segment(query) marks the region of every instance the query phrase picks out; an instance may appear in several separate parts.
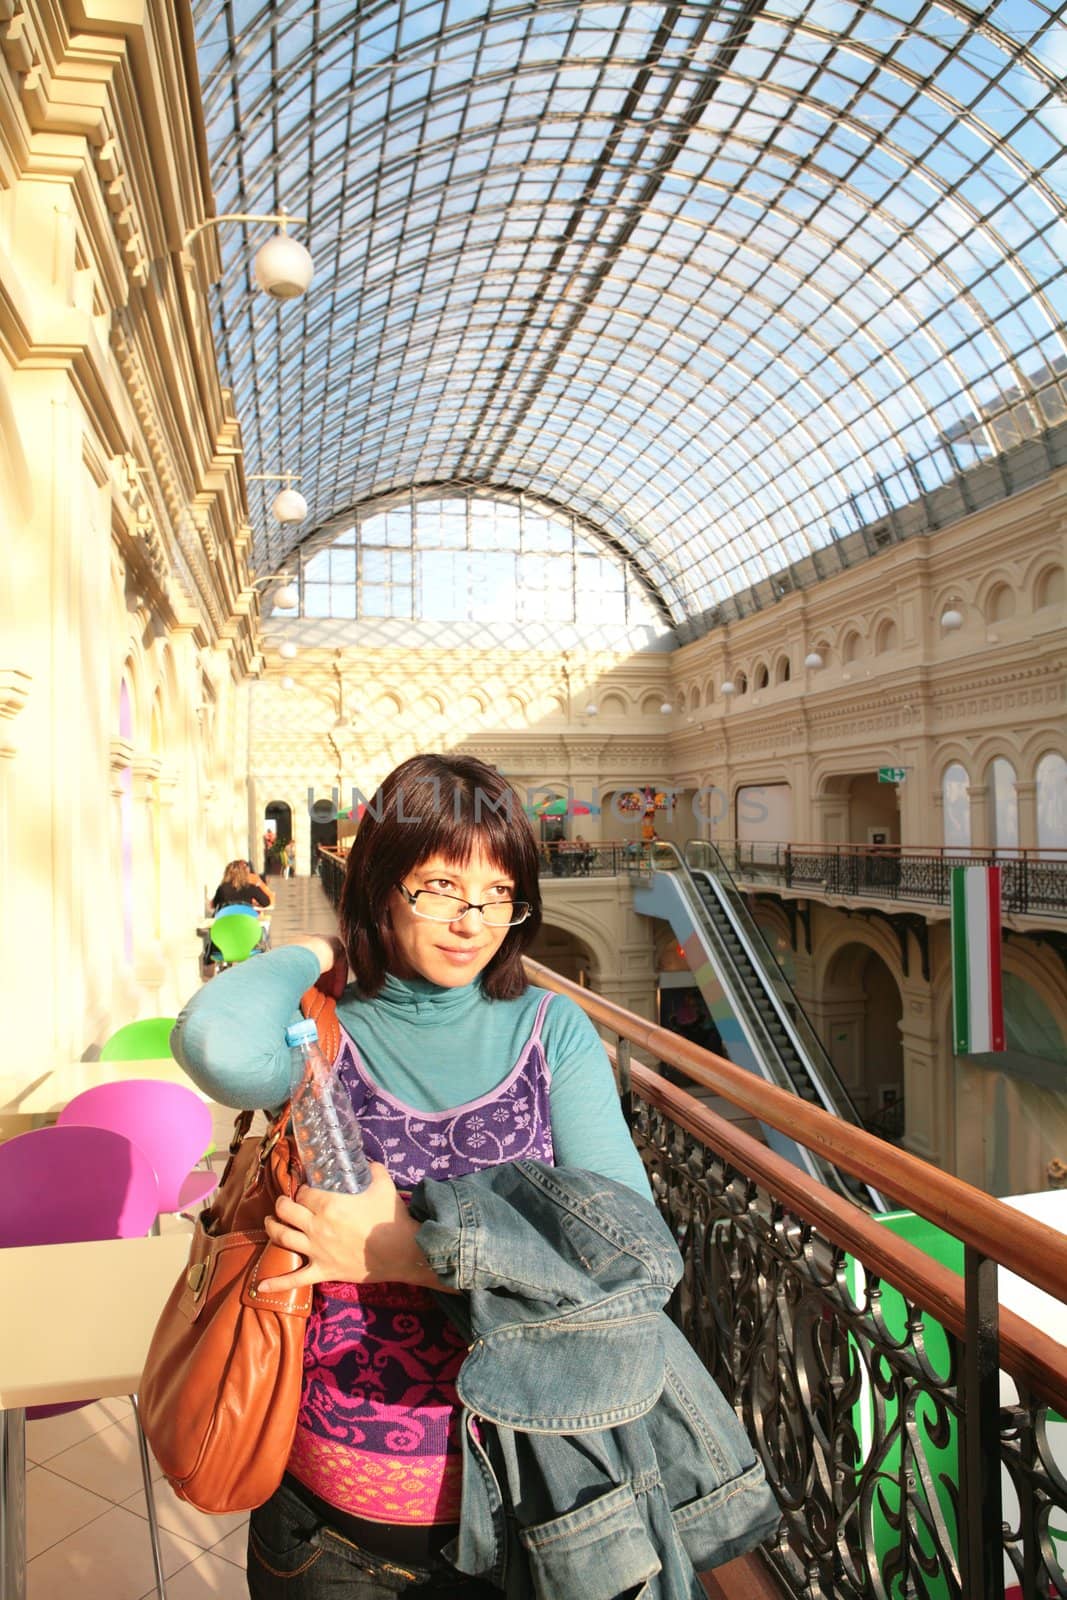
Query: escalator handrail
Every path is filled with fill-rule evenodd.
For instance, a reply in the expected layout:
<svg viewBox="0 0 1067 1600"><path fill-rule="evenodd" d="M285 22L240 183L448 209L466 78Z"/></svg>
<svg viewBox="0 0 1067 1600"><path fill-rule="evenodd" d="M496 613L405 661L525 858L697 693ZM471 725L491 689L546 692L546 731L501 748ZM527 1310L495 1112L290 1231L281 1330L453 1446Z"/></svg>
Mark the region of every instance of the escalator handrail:
<svg viewBox="0 0 1067 1600"><path fill-rule="evenodd" d="M846 1093L842 1092L841 1105L836 1102L810 1058L811 1054L799 1037L774 983L769 982L743 924L732 923L732 930L737 937L757 983L761 983L779 1022L785 1030L797 1062L814 1089L822 1108L858 1126L862 1126L857 1110ZM739 985L737 995L731 997L736 1007L739 1002L762 1041L765 1050L772 1054L781 1075L781 1085L795 1091L796 1084L753 999L743 987ZM678 878L702 916L708 916L695 876L675 846L669 845L680 867ZM721 935L712 921L712 928L718 943ZM713 892L715 887L710 875L706 875Z"/></svg>
<svg viewBox="0 0 1067 1600"><path fill-rule="evenodd" d="M749 924L755 929L759 944L766 944L738 894L740 916L730 924L788 1036L799 1064L814 1088L823 1110L854 1126L863 1128L859 1113L807 1019L778 962L772 957L777 978L762 968L746 932ZM668 852L676 865L675 878L693 909L703 916L717 946L722 944L722 936L701 897L696 879L681 851L670 841L657 841L655 848L661 867L663 852ZM738 985L730 1001L740 1013L744 1011L780 1077L778 1085L796 1094L796 1087L781 1052L770 1037L765 1022L748 994ZM813 1046L806 1049L782 996L783 987L810 1032ZM862 1184L875 1211L888 1210L886 1200L872 1185ZM847 1193L847 1185L830 1163L831 1185ZM724 888L712 873L704 872L713 893ZM840 1092L837 1102L827 1087L827 1082ZM725 915L731 915L721 897L718 901ZM649 870L655 870L656 861L649 860ZM824 1066L821 1074L816 1063ZM704 845L707 841L692 841Z"/></svg>
<svg viewBox="0 0 1067 1600"><path fill-rule="evenodd" d="M803 1059L810 1064L810 1073L825 1108L858 1126L864 1126L858 1110L775 955L748 909L719 851L707 840L693 840L686 843L684 859L687 871L694 872L688 858L693 845L709 852L718 863L719 872L698 867L727 898L735 915L735 933L748 935L743 942L765 953L763 965L752 949L746 951L765 980L768 994L782 1023Z"/></svg>
<svg viewBox="0 0 1067 1600"><path fill-rule="evenodd" d="M747 935L748 930L743 919L733 923L733 929L757 975L757 979L763 981L766 993L775 1013L816 1092L823 1108L861 1127L862 1120L855 1104L811 1026L800 1026L782 999L779 984L761 967L758 956ZM784 975L780 977L797 1009L798 1018L805 1016ZM721 887L710 873L705 873L714 890Z"/></svg>
<svg viewBox="0 0 1067 1600"><path fill-rule="evenodd" d="M742 982L731 983L731 975L742 972L723 944L721 933L700 895L696 881L673 845L659 841L657 850L668 849L680 870L667 870L679 893L688 904L712 949L724 961L720 979L737 1016L746 1018L754 1040L758 1041L769 1081L777 1088L802 1099L780 1049L769 1036L766 1024ZM794 1143L802 1166L818 1180L855 1203L858 1195L852 1191L853 1179L842 1175L834 1165L802 1144ZM866 1203L876 1211L887 1210L885 1199L870 1185L860 1179L855 1186L866 1196ZM820 1085L801 1053L797 1053L793 1048L801 1069L819 1092ZM854 1119L842 1115L824 1097L819 1109L847 1122ZM760 980L759 967L753 967L755 982ZM751 960L748 952L744 951L746 960Z"/></svg>
<svg viewBox="0 0 1067 1600"><path fill-rule="evenodd" d="M745 905L744 898L718 847L707 840L688 840L685 845L683 858L688 869L693 872L695 866L690 860L690 851L696 848L710 853L714 865L710 870L736 908L738 914L765 953L767 974L798 1008L798 1013L803 1014L791 984L771 946ZM815 1045L819 1051L824 1051L821 1042L811 1029ZM697 867L696 870L710 871L707 867Z"/></svg>

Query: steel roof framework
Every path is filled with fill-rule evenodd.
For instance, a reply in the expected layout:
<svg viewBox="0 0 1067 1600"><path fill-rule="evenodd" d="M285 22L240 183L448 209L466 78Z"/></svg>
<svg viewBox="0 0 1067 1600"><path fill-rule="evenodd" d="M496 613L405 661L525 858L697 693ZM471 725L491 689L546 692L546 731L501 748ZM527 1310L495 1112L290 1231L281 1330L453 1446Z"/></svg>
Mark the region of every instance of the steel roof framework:
<svg viewBox="0 0 1067 1600"><path fill-rule="evenodd" d="M312 514L301 528L280 530L257 502L256 564L276 569L295 544L385 493L435 483L528 493L570 509L633 559L677 623L693 617L949 479L1012 440L1031 438L1067 417L1067 225L1067 10L1021 0L975 8L949 0L722 0L711 4L489 3L485 0L251 0L200 0L194 5L218 211L287 209L306 217L317 277L305 299L279 306L253 291L248 265L255 238L237 225L224 231L215 327L224 372L235 392L250 471L297 471Z"/></svg>

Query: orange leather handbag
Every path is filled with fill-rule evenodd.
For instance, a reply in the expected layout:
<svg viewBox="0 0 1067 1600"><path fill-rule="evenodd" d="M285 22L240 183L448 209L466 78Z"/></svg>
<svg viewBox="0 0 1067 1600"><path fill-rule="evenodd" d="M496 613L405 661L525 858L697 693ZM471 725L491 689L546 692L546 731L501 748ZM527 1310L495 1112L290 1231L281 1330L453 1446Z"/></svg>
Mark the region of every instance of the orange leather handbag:
<svg viewBox="0 0 1067 1600"><path fill-rule="evenodd" d="M312 1286L263 1294L259 1282L298 1269L304 1258L270 1243L262 1224L280 1195L294 1196L303 1180L295 1145L285 1131L288 1104L272 1120L263 1136L247 1136L254 1112L245 1110L236 1119L229 1160L212 1202L198 1217L187 1264L158 1320L139 1388L140 1419L151 1450L178 1496L204 1512L221 1513L250 1510L266 1501L280 1484L292 1446L300 1398L305 1327L312 1303ZM304 1013L315 1018L326 1059L335 1059L339 1033L333 1001L314 989L302 1001Z"/></svg>

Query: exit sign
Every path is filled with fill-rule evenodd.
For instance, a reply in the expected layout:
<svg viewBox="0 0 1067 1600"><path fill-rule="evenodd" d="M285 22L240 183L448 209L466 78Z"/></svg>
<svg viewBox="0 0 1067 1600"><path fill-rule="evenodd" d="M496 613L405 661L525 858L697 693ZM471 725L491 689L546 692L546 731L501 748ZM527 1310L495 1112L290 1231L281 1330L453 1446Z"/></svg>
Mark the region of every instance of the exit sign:
<svg viewBox="0 0 1067 1600"><path fill-rule="evenodd" d="M883 783L891 783L895 784L902 783L906 780L907 769L903 767L879 767L878 772L878 782Z"/></svg>

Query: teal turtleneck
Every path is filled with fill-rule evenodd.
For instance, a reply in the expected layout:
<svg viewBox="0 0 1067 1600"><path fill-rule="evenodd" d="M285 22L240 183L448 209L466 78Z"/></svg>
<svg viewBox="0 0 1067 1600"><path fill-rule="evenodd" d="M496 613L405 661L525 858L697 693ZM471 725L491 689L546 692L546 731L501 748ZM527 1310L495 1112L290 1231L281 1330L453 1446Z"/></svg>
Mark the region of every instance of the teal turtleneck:
<svg viewBox="0 0 1067 1600"><path fill-rule="evenodd" d="M492 1001L485 996L480 980L455 988L442 988L421 978L401 979L388 975L380 995L364 1001L350 985L338 1005L339 1019L358 1047L366 1069L382 1089L418 1111L443 1111L484 1095L508 1076L533 1030L537 1008L546 991L532 987L514 1001ZM286 946L229 969L199 990L180 1013L172 1038L173 1053L197 1085L219 1103L245 1107L277 1106L288 1097L289 1052L284 1042L284 1029L299 1016L299 997L318 979L318 961L310 950ZM551 1072L550 1109L557 1163L600 1172L647 1194L647 1181L621 1114L610 1067L601 1041L580 1007L559 994L549 1004L542 1035Z"/></svg>

